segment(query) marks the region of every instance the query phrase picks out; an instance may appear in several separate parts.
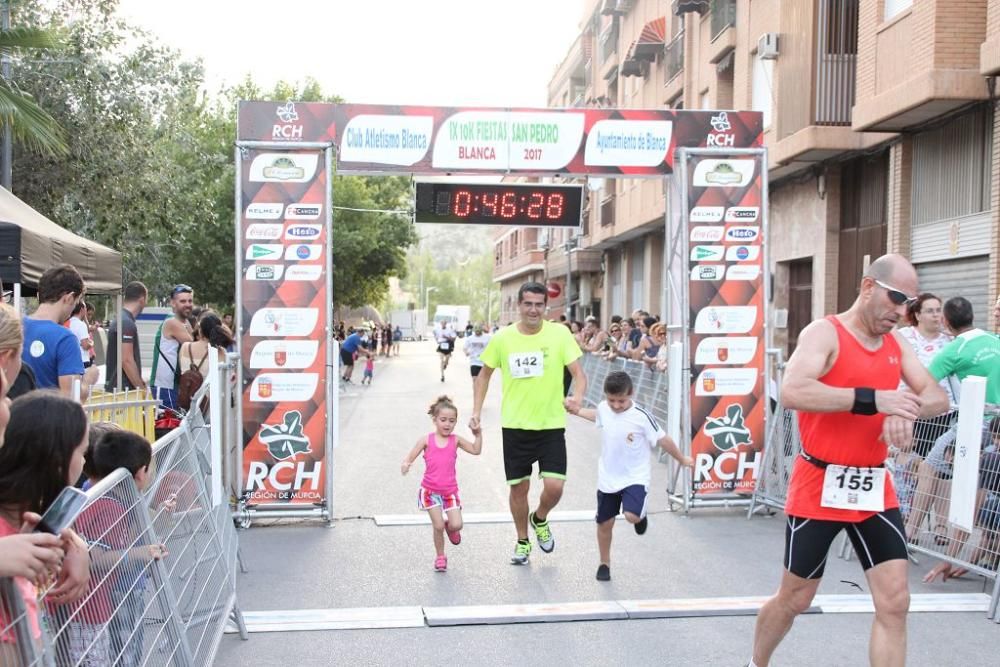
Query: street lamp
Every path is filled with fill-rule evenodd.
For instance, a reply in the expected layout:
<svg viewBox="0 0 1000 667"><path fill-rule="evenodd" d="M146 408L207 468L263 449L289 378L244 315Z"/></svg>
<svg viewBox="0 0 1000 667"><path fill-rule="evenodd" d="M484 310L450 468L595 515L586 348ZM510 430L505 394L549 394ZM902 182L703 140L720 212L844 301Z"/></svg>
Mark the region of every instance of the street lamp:
<svg viewBox="0 0 1000 667"><path fill-rule="evenodd" d="M424 309L429 311L429 293L438 289L438 287L434 286L430 286L425 289L425 305Z"/></svg>

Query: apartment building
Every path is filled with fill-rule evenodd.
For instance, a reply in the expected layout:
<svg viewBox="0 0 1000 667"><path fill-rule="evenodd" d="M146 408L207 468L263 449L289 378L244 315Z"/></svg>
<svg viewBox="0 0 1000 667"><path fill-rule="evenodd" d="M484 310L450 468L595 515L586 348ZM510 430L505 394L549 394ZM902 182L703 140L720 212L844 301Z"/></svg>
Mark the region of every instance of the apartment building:
<svg viewBox="0 0 1000 667"><path fill-rule="evenodd" d="M912 258L924 288L945 298L959 294L972 300L980 326L988 326L988 306L1000 289L1000 150L994 79L1000 71L1000 0L593 0L587 3L578 37L550 81L549 102L552 107L597 106L645 108L750 109L763 112L770 178L770 247L776 344L791 351L803 326L813 319L845 308L853 301L866 259L894 250ZM496 276L508 293L520 251L532 255L533 276L553 285L552 314L571 308L576 319L594 313L604 321L638 307L664 312L663 222L667 201L661 180L591 179L583 233L541 230L514 252L509 231L499 237Z"/></svg>

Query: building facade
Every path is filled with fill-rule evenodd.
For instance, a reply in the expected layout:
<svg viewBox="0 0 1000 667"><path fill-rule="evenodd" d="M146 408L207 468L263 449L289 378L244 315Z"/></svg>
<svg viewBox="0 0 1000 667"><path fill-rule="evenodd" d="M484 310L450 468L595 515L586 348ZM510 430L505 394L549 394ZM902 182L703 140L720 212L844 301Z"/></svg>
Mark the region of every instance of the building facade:
<svg viewBox="0 0 1000 667"><path fill-rule="evenodd" d="M995 82L1000 70L1000 0L593 0L587 4L579 35L549 82L550 107L599 106L641 108L750 109L763 112L770 181L769 235L775 344L791 352L802 328L813 319L846 308L854 299L866 262L890 250L912 258L924 289L945 298L960 295L973 301L978 325L987 326L990 304L1000 290L1000 153ZM523 281L516 267L532 267L532 276L553 286L550 304L553 316L571 309L575 320L594 313L606 324L610 317L640 308L665 313L664 221L668 198L659 179L590 179L583 230L530 230L513 256L509 230L497 237L498 263L494 274L505 294Z"/></svg>

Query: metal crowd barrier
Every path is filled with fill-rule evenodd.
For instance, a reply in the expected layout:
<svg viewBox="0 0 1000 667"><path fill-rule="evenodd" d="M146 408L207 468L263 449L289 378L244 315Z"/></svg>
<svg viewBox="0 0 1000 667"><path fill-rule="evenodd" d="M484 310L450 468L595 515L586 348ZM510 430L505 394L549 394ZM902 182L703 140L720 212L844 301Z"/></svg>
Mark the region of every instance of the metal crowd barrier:
<svg viewBox="0 0 1000 667"><path fill-rule="evenodd" d="M227 622L233 620L245 640L248 636L236 598L236 572L239 564L238 541L227 498L222 500L221 451L213 455L213 442L219 438L221 407L212 379L221 375L208 377L179 428L154 443L148 486L141 492L126 469L117 470L90 489L88 503L73 527L88 545L91 562L91 585L83 599L68 605L49 604L42 590L37 615L30 611L31 602L14 588L15 581L0 578L0 665L50 666L77 665L176 665L184 667L212 664Z"/></svg>
<svg viewBox="0 0 1000 667"><path fill-rule="evenodd" d="M665 428L667 423L667 401L668 375L639 361L618 357L609 361L603 354L593 353L585 353L581 358L582 367L587 379L587 387L584 399L589 408L595 406L604 399L603 385L608 375L615 371L625 371L632 380L634 389L633 400L651 413Z"/></svg>
<svg viewBox="0 0 1000 667"><path fill-rule="evenodd" d="M151 441L156 440L155 427L157 401L144 391L137 389L118 392L94 393L82 404L91 422L105 421L114 423L124 429L141 435Z"/></svg>

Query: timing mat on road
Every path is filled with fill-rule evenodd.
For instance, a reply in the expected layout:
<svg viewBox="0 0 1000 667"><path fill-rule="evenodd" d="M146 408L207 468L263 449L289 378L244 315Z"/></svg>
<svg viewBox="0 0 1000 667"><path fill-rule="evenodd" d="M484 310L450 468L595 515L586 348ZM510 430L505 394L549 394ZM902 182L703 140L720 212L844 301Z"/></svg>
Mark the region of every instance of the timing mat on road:
<svg viewBox="0 0 1000 667"><path fill-rule="evenodd" d="M630 600L498 605L452 606L411 606L298 610L244 611L244 618L249 632L290 632L328 630L380 629L551 622L598 621L662 618L687 618L756 615L768 596L644 600ZM910 613L970 612L987 613L990 601L988 594L915 594L911 596ZM864 594L817 595L807 614L848 613L874 613L871 596ZM235 626L230 623L225 632L236 632Z"/></svg>

